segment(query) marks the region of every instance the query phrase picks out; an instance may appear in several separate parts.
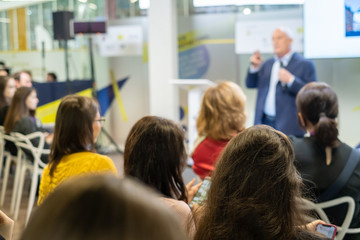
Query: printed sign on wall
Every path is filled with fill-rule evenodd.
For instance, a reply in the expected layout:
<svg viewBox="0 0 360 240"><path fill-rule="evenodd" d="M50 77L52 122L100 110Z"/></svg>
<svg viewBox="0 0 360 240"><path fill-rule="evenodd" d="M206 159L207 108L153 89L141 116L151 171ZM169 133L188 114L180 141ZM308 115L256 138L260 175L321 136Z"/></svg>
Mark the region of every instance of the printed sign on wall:
<svg viewBox="0 0 360 240"><path fill-rule="evenodd" d="M143 52L142 48L143 46L143 34L141 26L109 26L106 34L98 35L97 38L97 45L99 53L102 56L108 57L115 56L141 56Z"/></svg>

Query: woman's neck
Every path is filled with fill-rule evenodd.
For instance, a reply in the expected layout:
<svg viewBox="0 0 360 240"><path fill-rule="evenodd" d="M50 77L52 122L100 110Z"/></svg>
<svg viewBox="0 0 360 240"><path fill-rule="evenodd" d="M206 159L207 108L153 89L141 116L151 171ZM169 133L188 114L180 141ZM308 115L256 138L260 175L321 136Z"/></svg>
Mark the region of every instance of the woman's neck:
<svg viewBox="0 0 360 240"><path fill-rule="evenodd" d="M307 132L308 132L312 135L314 135L315 129L314 125L309 122L306 123L306 128Z"/></svg>

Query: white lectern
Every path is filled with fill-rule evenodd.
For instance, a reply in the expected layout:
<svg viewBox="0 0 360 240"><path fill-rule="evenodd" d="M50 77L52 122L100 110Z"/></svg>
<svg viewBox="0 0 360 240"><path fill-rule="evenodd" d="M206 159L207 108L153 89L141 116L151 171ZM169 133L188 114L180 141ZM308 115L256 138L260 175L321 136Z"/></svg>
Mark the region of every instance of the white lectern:
<svg viewBox="0 0 360 240"><path fill-rule="evenodd" d="M168 82L171 84L177 85L178 87L187 91L188 111L188 145L189 153L191 153L195 141L197 137L196 123L196 119L198 115L200 109L202 97L205 90L210 86L216 85L215 83L209 80L205 79L173 79Z"/></svg>

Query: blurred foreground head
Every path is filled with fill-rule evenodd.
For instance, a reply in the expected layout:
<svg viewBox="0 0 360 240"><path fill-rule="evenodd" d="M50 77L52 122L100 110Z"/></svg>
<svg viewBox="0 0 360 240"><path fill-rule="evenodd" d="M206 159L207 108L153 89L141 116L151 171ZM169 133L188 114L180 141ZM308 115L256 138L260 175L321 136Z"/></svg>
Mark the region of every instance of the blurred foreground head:
<svg viewBox="0 0 360 240"><path fill-rule="evenodd" d="M117 239L155 239L187 239L176 219L168 209L164 207L158 199L151 192L132 180L126 179L119 180L111 175L95 175L71 179L58 187L33 214L27 226L22 235L21 240L34 239L38 240L45 239L59 240L68 239L66 240L85 239L89 240L96 239L114 240Z"/></svg>

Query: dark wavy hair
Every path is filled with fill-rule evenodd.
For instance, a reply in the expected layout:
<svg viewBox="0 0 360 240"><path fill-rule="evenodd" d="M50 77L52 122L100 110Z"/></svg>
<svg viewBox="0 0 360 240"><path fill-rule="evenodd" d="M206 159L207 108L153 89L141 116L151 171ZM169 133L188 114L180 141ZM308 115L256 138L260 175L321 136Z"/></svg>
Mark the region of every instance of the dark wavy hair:
<svg viewBox="0 0 360 240"><path fill-rule="evenodd" d="M213 177L207 200L201 214L195 239L199 240L224 239L265 239L279 240L298 239L299 235L312 235L298 226L305 226L305 213L300 202L302 181L294 166L294 150L288 138L282 133L264 125L256 125L241 132L229 142L218 162Z"/></svg>
<svg viewBox="0 0 360 240"><path fill-rule="evenodd" d="M92 125L98 111L99 111L97 102L92 98L75 95L68 95L62 99L57 112L54 131L54 136L49 159L50 171L50 177L52 175L63 156L74 153L86 151L94 151L93 129Z"/></svg>
<svg viewBox="0 0 360 240"><path fill-rule="evenodd" d="M139 120L132 128L126 140L124 155L124 168L125 174L136 178L155 189L167 197L173 198L187 202L186 189L182 177L182 171L185 166L187 157L184 141L184 134L182 129L172 121L164 118L153 116L146 116Z"/></svg>

